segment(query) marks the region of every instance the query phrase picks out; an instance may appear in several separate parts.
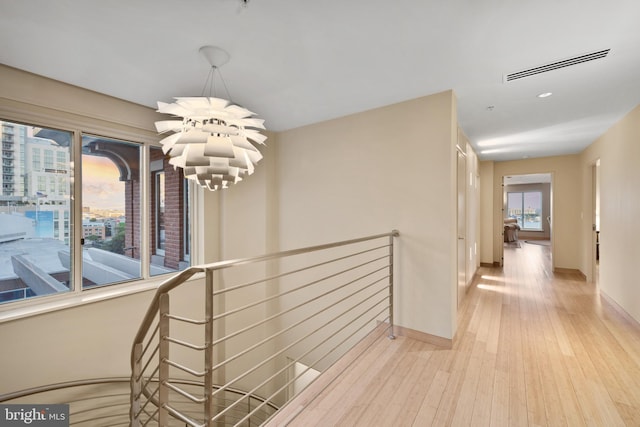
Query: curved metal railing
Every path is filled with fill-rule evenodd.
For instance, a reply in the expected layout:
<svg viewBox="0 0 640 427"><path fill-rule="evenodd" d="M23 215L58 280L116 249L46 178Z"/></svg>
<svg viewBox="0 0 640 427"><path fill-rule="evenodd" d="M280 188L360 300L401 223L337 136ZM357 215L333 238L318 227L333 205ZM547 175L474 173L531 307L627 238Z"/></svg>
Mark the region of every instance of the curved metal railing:
<svg viewBox="0 0 640 427"><path fill-rule="evenodd" d="M173 419L190 426L235 425L258 425L265 421L258 415L284 405L319 374L382 322L388 322L389 336L393 336L393 296L394 238L400 234L395 230L388 233L255 257L214 263L190 268L165 281L158 289L152 300L134 340L131 356L131 406L130 417L132 425L169 425ZM177 379L202 383L201 389L186 389ZM246 390L230 399L227 393L232 390ZM188 280L197 274L204 276L199 280ZM183 410L184 402L189 402L190 411ZM241 408L244 416L235 416ZM193 297L202 291L202 297Z"/></svg>
<svg viewBox="0 0 640 427"><path fill-rule="evenodd" d="M103 426L130 426L130 378L94 378L96 379L77 380L35 387L15 392L0 395L0 403L9 404L27 404L35 399L39 402L47 402L47 404L69 404L69 425L96 427ZM268 419L278 408L270 404L266 404L263 411L257 412L252 418L254 425L258 425ZM182 387L193 392L202 389L203 384L198 382L179 380L170 380ZM227 395L222 404L230 404L235 401L235 397L245 395L244 390L228 389L225 394ZM238 420L244 417L248 412L248 408L239 408L228 416L227 425L232 425L234 420ZM175 403L183 413L188 414L198 410L187 399ZM252 395L251 402L253 408L265 401ZM170 419L167 425L185 426L176 419Z"/></svg>

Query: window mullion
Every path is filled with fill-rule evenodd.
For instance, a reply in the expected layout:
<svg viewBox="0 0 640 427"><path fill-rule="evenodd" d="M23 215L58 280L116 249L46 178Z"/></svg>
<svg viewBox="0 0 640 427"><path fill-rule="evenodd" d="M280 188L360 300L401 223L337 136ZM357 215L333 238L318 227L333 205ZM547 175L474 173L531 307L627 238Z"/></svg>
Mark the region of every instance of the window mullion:
<svg viewBox="0 0 640 427"><path fill-rule="evenodd" d="M140 227L141 237L140 241L141 253L141 273L143 278L150 278L150 255L151 251L150 244L151 241L149 221L151 208L149 201L151 200L150 193L151 189L150 180L151 175L150 170L150 156L149 151L150 149L148 145L144 145L141 150L140 169L141 190L140 193Z"/></svg>
<svg viewBox="0 0 640 427"><path fill-rule="evenodd" d="M71 292L78 293L82 292L82 263L83 249L82 244L83 238L82 215L82 185L78 178L82 176L81 164L82 148L82 132L77 129L73 131L73 143L71 147L71 154L72 162L70 166L71 188L71 216L70 220L71 242L71 270L70 281L73 288Z"/></svg>

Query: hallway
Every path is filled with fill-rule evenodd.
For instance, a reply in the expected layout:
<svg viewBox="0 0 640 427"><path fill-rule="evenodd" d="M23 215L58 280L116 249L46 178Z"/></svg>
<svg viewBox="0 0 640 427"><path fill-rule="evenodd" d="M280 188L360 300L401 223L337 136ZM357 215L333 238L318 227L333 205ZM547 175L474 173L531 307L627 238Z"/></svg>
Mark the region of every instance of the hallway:
<svg viewBox="0 0 640 427"><path fill-rule="evenodd" d="M402 337L392 341L381 337L334 382L289 424L297 426L450 426L583 426L640 426L640 326L600 297L594 284L585 282L575 273L551 273L549 247L523 243L520 248L505 248L505 268L481 268L460 310L457 339L452 350L444 350L422 342ZM294 401L278 420L286 419L300 404Z"/></svg>

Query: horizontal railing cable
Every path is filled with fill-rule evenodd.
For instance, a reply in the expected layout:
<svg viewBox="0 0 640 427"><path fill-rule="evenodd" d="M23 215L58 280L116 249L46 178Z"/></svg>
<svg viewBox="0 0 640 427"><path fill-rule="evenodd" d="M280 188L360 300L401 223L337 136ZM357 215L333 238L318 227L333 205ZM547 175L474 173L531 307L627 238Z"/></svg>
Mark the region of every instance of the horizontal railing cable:
<svg viewBox="0 0 640 427"><path fill-rule="evenodd" d="M206 398L199 398L183 390L168 380L169 381L165 381L165 384L170 388L190 401L194 403L204 403L205 399Z"/></svg>
<svg viewBox="0 0 640 427"><path fill-rule="evenodd" d="M311 369L318 364L325 358L338 348L356 335L367 324L372 321L376 319L377 316L374 316L366 321L362 327L356 330L351 334L344 338L343 340L328 351L321 357L317 359L306 368L297 376L293 379L284 384L281 388L268 397L267 397L265 401L275 396L293 383L294 380L299 378ZM260 408L262 404L260 404L253 410L256 410ZM384 312L384 310L377 313L378 315ZM385 321L389 319L387 318ZM243 419L241 422L245 420Z"/></svg>
<svg viewBox="0 0 640 427"><path fill-rule="evenodd" d="M6 394L0 396L0 402L7 403L22 403L24 398L29 398L32 402L37 395L39 401L45 401L49 404L63 403L69 405L69 425L103 425L122 426L129 425L129 418L130 392L128 388L131 378L117 377L110 378L97 378L68 381L39 386ZM109 414L102 414L106 409ZM123 392L117 392L118 388Z"/></svg>
<svg viewBox="0 0 640 427"><path fill-rule="evenodd" d="M196 377L204 377L208 371L206 369L203 371L196 371L190 368L184 366L176 362L169 360L164 359L162 362L174 367L184 372L192 375Z"/></svg>
<svg viewBox="0 0 640 427"><path fill-rule="evenodd" d="M281 311L262 320L221 338L212 342L213 346L236 336L251 329L269 322L291 312L323 297L329 295L357 282L371 275L379 272L385 269L387 267L383 267L351 281L343 285L342 287L333 289L303 302L283 311ZM386 276L375 281L378 282L390 276ZM271 299L264 299L259 302L266 302ZM282 296L289 293L283 293Z"/></svg>
<svg viewBox="0 0 640 427"><path fill-rule="evenodd" d="M206 324L207 320L199 320L191 319L179 316L168 314L165 316L169 318L172 320L188 323L196 325L202 325Z"/></svg>
<svg viewBox="0 0 640 427"><path fill-rule="evenodd" d="M152 421L158 422L159 413L160 411L160 407L157 407L155 411L151 414L150 413L148 420L142 425L145 427Z"/></svg>
<svg viewBox="0 0 640 427"><path fill-rule="evenodd" d="M149 338L147 344L144 346L140 356L136 362L140 362L141 361L143 356L145 355L159 331L159 325L157 325L154 329L152 334Z"/></svg>
<svg viewBox="0 0 640 427"><path fill-rule="evenodd" d="M142 385L145 387L151 382L153 381L155 375L159 373L160 365L156 366L154 370L149 376L147 379L147 381ZM142 378L143 377L139 378L142 379Z"/></svg>
<svg viewBox="0 0 640 427"><path fill-rule="evenodd" d="M86 420L82 420L78 421L75 418L81 413L75 412L70 412L69 417L75 420L71 424L75 425L87 423L91 426L95 426L99 420L103 420L126 416L128 413L128 409L127 412L123 413L111 413L107 415L96 416ZM110 408L112 409L123 405L122 403L115 405L101 405L100 408L102 410ZM122 424L114 424L117 425L124 425ZM94 408L90 410L96 410ZM100 424L103 426L105 424ZM127 410L128 406L127 404Z"/></svg>
<svg viewBox="0 0 640 427"><path fill-rule="evenodd" d="M149 366L154 359L153 358L159 351L159 343L155 348L145 365L141 371L141 375L139 375L136 379L136 380L140 380L142 378L142 374L146 371ZM153 374L149 375L152 376L156 373L157 373L158 367L156 367Z"/></svg>
<svg viewBox="0 0 640 427"><path fill-rule="evenodd" d="M155 396L159 393L160 389L159 385L158 387L156 387L154 391L147 396L148 400L142 405L137 415L143 411L144 411L145 407L151 403L157 403L155 400ZM158 406L160 405L155 405Z"/></svg>
<svg viewBox="0 0 640 427"><path fill-rule="evenodd" d="M130 378L120 377L116 377L112 378L98 378L78 380L56 383L34 387L18 391L0 395L0 403L24 397L47 392L55 390L59 390L76 387L112 383L126 383L130 382Z"/></svg>
<svg viewBox="0 0 640 427"><path fill-rule="evenodd" d="M321 360L318 360L312 364L303 371L297 376L286 383L267 398L273 398L279 393L280 393L292 384L296 380L298 379L307 372ZM235 425L238 425L243 422L248 418L246 417L251 417L254 412L259 410L263 406L263 402L257 406ZM343 344L347 340L352 337L355 333L348 337L340 344ZM328 383L323 389L328 387ZM359 355L363 355L362 351ZM345 368L342 372L344 372ZM351 364L347 365L350 366Z"/></svg>
<svg viewBox="0 0 640 427"><path fill-rule="evenodd" d="M214 295L221 295L228 292L242 289L251 286L265 282L269 282L274 280L279 279L295 274L331 264L336 262L341 261L384 248L388 248L389 244L373 248L372 248L359 252L336 258L332 259L309 266L266 277L265 278L237 285L214 291ZM382 258L386 258L389 256L384 256Z"/></svg>
<svg viewBox="0 0 640 427"><path fill-rule="evenodd" d="M283 368L278 371L266 380L256 386L245 394L245 397L253 393L259 389L263 386L269 381L273 379L278 375L282 373L294 363L292 362ZM238 404L241 401L239 400L233 404L229 406L224 410L211 419L211 421L215 421L227 411ZM307 351L301 355L301 358L309 354L332 337L329 337ZM375 319L379 315L383 313L387 308L386 306L383 310L378 313L371 319L367 323ZM359 331L357 329L353 334L344 339L340 344L342 344ZM356 320L365 315L369 311L367 310L354 319ZM349 325L345 325L337 331L339 332L345 329ZM329 353L333 351L338 346L334 346ZM278 393L275 393L268 397L272 397ZM375 304L374 303L373 307L377 306L379 302ZM315 364L319 363L317 360ZM384 299L380 300L384 302Z"/></svg>
<svg viewBox="0 0 640 427"><path fill-rule="evenodd" d="M232 380L227 382L227 386L233 384L264 365L278 356L282 354L287 350L302 342L303 341L320 330L327 325L322 325L311 332L299 338L291 343L290 344L253 367L247 370L242 374ZM333 318L329 323L336 321L342 316L348 313L348 310ZM376 293L358 303L355 307L362 304L377 295ZM226 387L224 386L213 392L211 396L215 396L217 392L218 392ZM384 301L384 298L372 306L374 307ZM329 308L326 308L321 311L325 311ZM311 349L315 350L317 346ZM338 332L342 330L339 328ZM308 352L304 354L305 356Z"/></svg>
<svg viewBox="0 0 640 427"><path fill-rule="evenodd" d="M355 363L358 358L362 356L376 344L376 340L383 337L387 331L388 327L384 328L378 328L372 332L374 339L370 339L369 343L365 346L364 346L346 362L339 371L334 373L334 376L337 376L345 372ZM326 382L323 386L318 389L316 395L318 395L331 386L332 382ZM311 364L301 375L297 376L296 379L303 375L307 370L312 368ZM289 387L292 381L289 381L284 385ZM364 341L368 337L365 337L360 340L358 344Z"/></svg>
<svg viewBox="0 0 640 427"><path fill-rule="evenodd" d="M200 424L191 418L184 415L179 411L175 409L168 404L164 406L173 416L182 421L193 427L203 427L207 424Z"/></svg>
<svg viewBox="0 0 640 427"><path fill-rule="evenodd" d="M292 324L289 326L253 345L242 351L212 367L212 370L215 370L222 366L223 366L243 355L273 339L284 334L285 333L306 322L312 318L332 308L331 306L324 308L301 320ZM320 326L320 328L326 326L326 324ZM382 289L378 292L381 292L385 289Z"/></svg>
<svg viewBox="0 0 640 427"><path fill-rule="evenodd" d="M172 343L185 347L198 351L202 351L206 349L208 347L205 345L197 345L189 343L185 341L170 337L163 338Z"/></svg>
<svg viewBox="0 0 640 427"><path fill-rule="evenodd" d="M343 274L347 273L385 258L388 256L384 256L361 264L318 279L306 284L282 293L268 297L262 300L248 304L215 316L213 317L214 321L233 314L243 311L261 304L267 302L275 300L296 292L300 290L305 289L323 282L329 279L335 278ZM382 268L389 267L387 265Z"/></svg>

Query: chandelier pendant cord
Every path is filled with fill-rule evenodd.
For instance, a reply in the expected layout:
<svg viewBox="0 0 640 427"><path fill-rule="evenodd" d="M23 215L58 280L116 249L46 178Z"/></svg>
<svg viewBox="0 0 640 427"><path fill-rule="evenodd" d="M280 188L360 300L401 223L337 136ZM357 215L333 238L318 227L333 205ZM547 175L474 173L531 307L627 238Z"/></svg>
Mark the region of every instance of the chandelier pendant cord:
<svg viewBox="0 0 640 427"><path fill-rule="evenodd" d="M217 97L215 77L216 70L221 81L225 91L227 99L232 102L231 96L225 81L218 67L212 65L210 69L204 84L201 94L201 96L204 96L208 85L208 92L209 97Z"/></svg>

